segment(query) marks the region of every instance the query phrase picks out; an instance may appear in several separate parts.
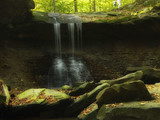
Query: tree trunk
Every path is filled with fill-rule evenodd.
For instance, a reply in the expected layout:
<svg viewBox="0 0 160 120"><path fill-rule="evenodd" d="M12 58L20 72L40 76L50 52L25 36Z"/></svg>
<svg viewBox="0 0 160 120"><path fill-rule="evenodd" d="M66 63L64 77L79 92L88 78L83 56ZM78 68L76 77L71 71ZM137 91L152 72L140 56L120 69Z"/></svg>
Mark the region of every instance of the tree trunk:
<svg viewBox="0 0 160 120"><path fill-rule="evenodd" d="M53 5L54 13L56 13L56 4L55 0L53 0Z"/></svg>
<svg viewBox="0 0 160 120"><path fill-rule="evenodd" d="M93 9L95 13L96 11L96 5L95 0L93 0Z"/></svg>
<svg viewBox="0 0 160 120"><path fill-rule="evenodd" d="M77 0L74 0L74 2L75 12L78 12L77 5Z"/></svg>
<svg viewBox="0 0 160 120"><path fill-rule="evenodd" d="M89 1L90 13L91 11L91 0L89 0Z"/></svg>

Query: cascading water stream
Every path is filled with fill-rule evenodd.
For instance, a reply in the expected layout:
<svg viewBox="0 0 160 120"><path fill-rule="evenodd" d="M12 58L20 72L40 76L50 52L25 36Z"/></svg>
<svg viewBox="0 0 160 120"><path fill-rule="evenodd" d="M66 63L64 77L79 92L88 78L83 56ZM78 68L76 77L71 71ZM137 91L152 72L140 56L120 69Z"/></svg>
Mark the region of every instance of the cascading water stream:
<svg viewBox="0 0 160 120"><path fill-rule="evenodd" d="M57 86L61 85L67 81L68 81L68 74L66 66L62 58L62 54L61 41L60 24L59 22L58 24L56 17L53 17L53 23L54 31L55 41L55 45L57 56L53 61L51 68L49 69L48 78L48 88L53 88L53 84L55 86Z"/></svg>
<svg viewBox="0 0 160 120"><path fill-rule="evenodd" d="M75 56L75 51L78 50L82 49L82 23L79 17L77 16L67 16L65 19L63 16L56 14L53 13L53 17L52 15L53 21L54 31L55 40L55 44L56 52L57 56L53 59L53 62L48 74L48 88L57 88L62 86L63 85L67 84L72 86L73 83L83 81L87 81L92 78L87 68L81 59ZM61 36L60 29L61 23L66 23L68 24L69 42L71 45L71 50L72 52L71 56L65 57L63 57L62 52L62 45ZM75 33L77 33L77 36L75 36ZM51 17L52 14L50 14ZM76 27L76 32L75 30Z"/></svg>
<svg viewBox="0 0 160 120"><path fill-rule="evenodd" d="M61 51L62 53L61 46L61 39L60 26L60 22L59 24L54 16L53 18L53 23L54 29L55 43L56 47L55 45L56 49L56 51L59 57L63 57L60 55L62 55Z"/></svg>
<svg viewBox="0 0 160 120"><path fill-rule="evenodd" d="M69 36L71 43L72 53L72 57L74 57L75 49L75 38L74 34L75 30L74 31L75 28L74 23L68 23L68 26Z"/></svg>
<svg viewBox="0 0 160 120"><path fill-rule="evenodd" d="M82 22L78 22L80 23L76 23L77 31L77 35L78 49L81 50L82 48Z"/></svg>

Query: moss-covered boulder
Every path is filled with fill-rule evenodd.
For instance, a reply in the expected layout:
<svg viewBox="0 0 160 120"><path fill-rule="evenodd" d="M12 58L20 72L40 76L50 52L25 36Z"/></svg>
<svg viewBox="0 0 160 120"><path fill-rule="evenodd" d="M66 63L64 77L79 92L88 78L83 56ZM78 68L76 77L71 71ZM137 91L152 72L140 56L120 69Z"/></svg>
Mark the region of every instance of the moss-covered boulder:
<svg viewBox="0 0 160 120"><path fill-rule="evenodd" d="M12 104L12 107L9 109L8 114L10 114L10 116L38 116L40 115L46 117L46 118L51 117L56 117L63 116L63 111L65 111L66 107L70 105L72 102L71 97L68 95L64 93L51 89L39 88L41 89L31 89L27 90L22 93L18 95L17 96L14 100Z"/></svg>
<svg viewBox="0 0 160 120"><path fill-rule="evenodd" d="M74 103L69 106L66 110L65 115L68 116L77 116L83 109L87 107L91 104L96 101L96 97L99 92L105 88L109 87L109 84L108 83L104 83L104 84L98 86L88 93L86 93L82 95L74 101Z"/></svg>
<svg viewBox="0 0 160 120"><path fill-rule="evenodd" d="M3 86L2 85L3 83L0 79L0 108L3 104L4 106L4 104L6 100L6 98L3 94Z"/></svg>
<svg viewBox="0 0 160 120"><path fill-rule="evenodd" d="M8 105L10 99L10 95L7 85L6 86L2 80L0 80L0 106L4 105L4 104Z"/></svg>
<svg viewBox="0 0 160 120"><path fill-rule="evenodd" d="M40 94L40 93L45 91L47 89L43 88L41 89L31 89L27 90L22 93L17 95L17 99L23 99L27 98L31 100L36 100L37 98Z"/></svg>
<svg viewBox="0 0 160 120"><path fill-rule="evenodd" d="M119 102L123 102L139 100L150 100L152 98L150 94L145 86L146 85L142 82L144 81L139 80L137 81L133 81L127 82L120 84L116 84L108 88L106 88L99 93L96 98L97 100L97 104L100 106L104 105L102 104L107 104Z"/></svg>
<svg viewBox="0 0 160 120"><path fill-rule="evenodd" d="M98 105L94 103L92 104L85 109L78 115L78 119L81 120L98 120L96 117L96 116L98 112Z"/></svg>
<svg viewBox="0 0 160 120"><path fill-rule="evenodd" d="M92 82L87 82L83 84L78 87L77 87L71 91L69 95L74 96L78 96L86 93L94 89L94 88L98 85L94 83L96 82L90 81Z"/></svg>
<svg viewBox="0 0 160 120"><path fill-rule="evenodd" d="M148 66L143 66L141 67L127 67L126 70L127 73L132 73L138 71L144 71L148 69L152 69L152 67Z"/></svg>
<svg viewBox="0 0 160 120"><path fill-rule="evenodd" d="M127 68L127 72L134 72L139 70L143 71L143 75L141 80L145 82L143 83L149 84L153 84L159 82L160 82L160 69L156 69L148 66L144 66L140 67L129 67Z"/></svg>
<svg viewBox="0 0 160 120"><path fill-rule="evenodd" d="M143 75L143 72L141 71L136 71L138 72L131 73L124 76L120 78L113 80L103 80L98 83L109 83L111 86L115 84L120 84L125 82L134 81L142 79Z"/></svg>
<svg viewBox="0 0 160 120"><path fill-rule="evenodd" d="M131 102L129 103L112 104L104 105L102 106L99 111L97 117L98 120L159 120L160 118L160 114L158 114L160 111L160 103L151 103L153 102L149 103L137 102Z"/></svg>
<svg viewBox="0 0 160 120"><path fill-rule="evenodd" d="M71 90L73 88L71 86L67 85L63 85L62 88L62 90Z"/></svg>

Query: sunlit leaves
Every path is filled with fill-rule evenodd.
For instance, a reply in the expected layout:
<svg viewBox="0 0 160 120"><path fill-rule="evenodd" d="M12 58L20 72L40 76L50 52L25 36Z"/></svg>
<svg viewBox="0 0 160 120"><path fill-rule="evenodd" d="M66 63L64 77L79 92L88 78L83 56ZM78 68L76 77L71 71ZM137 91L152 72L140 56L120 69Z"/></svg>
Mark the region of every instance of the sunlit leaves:
<svg viewBox="0 0 160 120"><path fill-rule="evenodd" d="M56 12L61 13L74 13L75 11L75 9L74 0L55 0L56 8ZM95 0L95 4L95 8L96 12L109 11L113 9L118 7L119 6L115 7L113 5L113 1L115 0ZM36 8L33 10L40 11L49 12L53 12L54 8L53 10L53 0L34 0L36 5ZM94 12L94 6L93 2L94 2L93 0L77 0L77 11L80 12ZM123 0L121 1L122 5L123 6L132 2L134 2L134 0Z"/></svg>

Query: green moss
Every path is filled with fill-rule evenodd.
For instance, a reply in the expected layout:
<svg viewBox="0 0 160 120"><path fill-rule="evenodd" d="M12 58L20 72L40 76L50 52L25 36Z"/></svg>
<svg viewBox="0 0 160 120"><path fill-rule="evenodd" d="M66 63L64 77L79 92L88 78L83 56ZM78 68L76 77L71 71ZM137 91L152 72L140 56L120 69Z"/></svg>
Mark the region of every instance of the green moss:
<svg viewBox="0 0 160 120"><path fill-rule="evenodd" d="M71 90L72 88L72 87L68 85L66 85L62 86L62 89L65 90Z"/></svg>
<svg viewBox="0 0 160 120"><path fill-rule="evenodd" d="M48 13L47 12L33 11L32 12L33 16L33 20L38 21L43 21L48 22L50 18L48 17Z"/></svg>
<svg viewBox="0 0 160 120"><path fill-rule="evenodd" d="M111 19L107 19L97 20L94 22L99 23L119 23L128 22L132 22L138 19L138 17L134 16L125 16L123 17Z"/></svg>
<svg viewBox="0 0 160 120"><path fill-rule="evenodd" d="M22 93L17 96L19 100L20 99L27 98L28 97L32 97L29 99L34 100L39 96L41 92L45 90L44 88L40 89L32 89L26 90L26 91Z"/></svg>
<svg viewBox="0 0 160 120"><path fill-rule="evenodd" d="M54 98L62 100L60 99L69 99L70 97L70 96L64 93L58 91L47 89L44 91L44 94L47 96L54 96Z"/></svg>

